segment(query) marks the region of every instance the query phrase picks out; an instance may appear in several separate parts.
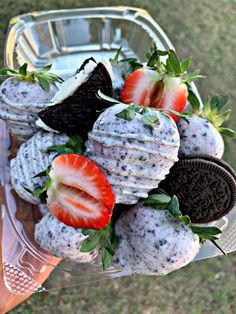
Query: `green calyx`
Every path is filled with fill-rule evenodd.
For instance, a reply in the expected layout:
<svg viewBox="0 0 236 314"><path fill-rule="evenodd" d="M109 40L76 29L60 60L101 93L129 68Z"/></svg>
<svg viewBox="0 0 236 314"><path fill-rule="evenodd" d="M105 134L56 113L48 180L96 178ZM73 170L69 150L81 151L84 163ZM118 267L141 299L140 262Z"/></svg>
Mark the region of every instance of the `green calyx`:
<svg viewBox="0 0 236 314"><path fill-rule="evenodd" d="M181 222L183 223L191 229L193 233L198 234L199 238L202 243L206 241L206 240L210 240L225 256L226 254L219 246L216 242L219 238L217 236L223 232L217 227L205 226L196 226L191 223L191 218L187 215L182 215L180 208L178 199L176 195L174 195L171 197L163 190L159 188L156 194L152 194L144 201L144 205L151 207L158 210L167 210L175 217Z"/></svg>
<svg viewBox="0 0 236 314"><path fill-rule="evenodd" d="M218 131L223 134L230 137L235 137L236 133L234 130L227 128L222 127L222 124L229 119L231 111L230 109L226 110L227 111L222 111L223 107L227 104L228 100L228 96L224 95L215 94L211 96L208 96L208 97L206 101L201 108L199 100L190 88L188 96L188 99L193 109L193 113L198 116L206 119L211 122Z"/></svg>
<svg viewBox="0 0 236 314"><path fill-rule="evenodd" d="M188 123L187 117L190 113L180 113L174 110L173 110L166 108L162 108L146 107L138 105L132 104L125 104L104 94L99 90L97 93L97 97L102 101L110 103L111 105L120 104L125 105L126 108L122 110L118 113L116 115L117 118L123 119L127 121L131 121L135 119L136 115L139 114L144 115L141 119L142 123L150 127L154 126L159 120L157 116L152 114L153 111L158 111L168 116L168 113L172 113L180 117L181 117Z"/></svg>
<svg viewBox="0 0 236 314"><path fill-rule="evenodd" d="M192 72L186 72L189 70L191 62L191 58L189 57L181 61L179 57L175 51L171 49L167 51L158 50L156 44L153 43L152 48L151 46L151 51L146 54L147 62L147 66L155 70L159 73L164 77L166 76L181 77L181 82L189 84L194 81L200 78L205 78L200 74L199 70L191 71ZM165 63L161 61L161 57L166 56Z"/></svg>
<svg viewBox="0 0 236 314"><path fill-rule="evenodd" d="M154 42L151 47L149 52L147 52L146 57L146 66L153 70L157 71L161 76L162 79L167 76L181 77L182 82L190 84L192 82L200 78L205 78L200 74L199 70L188 72L191 64L191 57L187 58L182 61L181 62L179 57L175 51L171 49L167 50L168 51L158 49ZM136 70L145 66L145 64L140 62L137 58L127 58L119 60L119 56L121 52L122 47L120 47L113 61L117 64L122 63L128 63L128 69L123 78L125 78L130 74ZM166 58L165 62L161 61L164 56Z"/></svg>
<svg viewBox="0 0 236 314"><path fill-rule="evenodd" d="M51 167L49 166L48 168L34 176L32 179L39 177L47 177L47 179L46 183L42 186L37 187L34 191L31 190L27 187L23 186L23 187L26 191L34 196L38 197L39 199L42 204L46 204L47 200L47 191L50 186L52 182L51 178L49 176L49 172L50 174Z"/></svg>
<svg viewBox="0 0 236 314"><path fill-rule="evenodd" d="M0 76L10 76L23 81L32 82L30 83L38 82L40 86L43 90L48 91L50 90L50 84L54 82L62 83L63 79L59 77L54 74L49 72L51 68L52 65L47 65L36 71L27 71L27 67L28 67L27 63L24 63L18 70L8 69L1 69L0 72Z"/></svg>
<svg viewBox="0 0 236 314"><path fill-rule="evenodd" d="M84 151L84 146L83 141L79 135L74 135L70 137L69 138L68 142L62 145L56 145L49 147L47 151L50 152L55 152L57 153L55 157L53 158L55 158L60 155L72 154L76 154L83 155ZM31 190L27 187L23 186L24 189L29 193L39 198L39 199L42 204L46 204L47 200L47 191L50 186L52 182L52 181L49 175L51 169L50 165L48 168L39 173L35 175L32 179L39 177L47 177L47 179L46 183L42 186L37 187L34 191Z"/></svg>
<svg viewBox="0 0 236 314"><path fill-rule="evenodd" d="M118 244L117 238L115 236L113 230L113 225L111 221L107 227L100 230L83 229L82 232L87 238L84 240L80 249L80 252L90 252L96 249L96 248L101 249L102 262L104 270L111 266L112 264L113 257L115 253L115 250Z"/></svg>
<svg viewBox="0 0 236 314"><path fill-rule="evenodd" d="M60 156L58 155L72 154L76 154L83 155L84 151L84 144L82 138L78 135L74 135L70 137L67 143L62 145L56 145L49 147L47 151L50 152L55 152L57 153L55 157Z"/></svg>

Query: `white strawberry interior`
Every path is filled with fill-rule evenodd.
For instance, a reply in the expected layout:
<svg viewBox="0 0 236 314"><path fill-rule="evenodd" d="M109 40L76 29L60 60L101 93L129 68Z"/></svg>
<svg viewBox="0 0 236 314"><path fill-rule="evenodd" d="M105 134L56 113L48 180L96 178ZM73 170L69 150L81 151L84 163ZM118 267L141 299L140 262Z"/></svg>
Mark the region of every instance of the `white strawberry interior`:
<svg viewBox="0 0 236 314"><path fill-rule="evenodd" d="M85 171L87 166L86 162L81 168L74 172L73 165L72 165L68 167L65 163L65 165L61 167L57 167L57 169L56 170L52 169L49 175L52 180L53 183L56 184L60 183L69 186L74 187L85 192L96 199L100 199L100 192L92 182L96 175L88 177ZM50 193L48 189L48 197Z"/></svg>
<svg viewBox="0 0 236 314"><path fill-rule="evenodd" d="M101 206L100 202L85 192L75 188L69 187L63 184L58 184L56 190L52 191L51 199L49 201L49 206L50 202L55 206L59 206L65 208L65 214L68 210L72 219L79 216L85 219L91 217L95 218L95 219L101 215Z"/></svg>

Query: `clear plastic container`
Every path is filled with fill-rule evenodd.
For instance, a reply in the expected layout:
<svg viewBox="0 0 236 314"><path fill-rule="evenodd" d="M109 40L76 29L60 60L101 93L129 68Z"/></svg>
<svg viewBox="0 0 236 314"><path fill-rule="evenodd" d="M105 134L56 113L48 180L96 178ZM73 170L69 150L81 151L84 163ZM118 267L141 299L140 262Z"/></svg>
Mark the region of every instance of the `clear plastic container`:
<svg viewBox="0 0 236 314"><path fill-rule="evenodd" d="M99 8L38 12L31 13L16 17L11 19L5 48L5 66L16 68L26 61L33 70L50 63L53 65L53 71L64 77L69 77L82 62L86 58L92 56L98 60L107 57L114 57L116 50L122 45L123 57L137 57L143 61L147 48L154 41L161 50L172 48L173 46L159 25L144 10L126 7L105 7ZM71 261L61 260L50 255L38 247L33 238L35 222L41 218L37 207L28 204L19 198L12 189L9 176L9 161L10 155L16 152L18 145L17 140L11 138L4 122L0 120L0 200L1 212L0 237L2 244L2 253L3 275L6 287L14 294L23 295L58 288L65 287L64 276L60 276L62 271L68 278L71 286L93 281L125 276L125 272L112 268L104 272L99 264L94 263L88 264L77 264ZM224 233L219 243L226 253L236 250L236 208L226 217L214 224L223 229ZM212 257L221 254L211 243L205 243L195 260ZM53 270L51 281L44 282Z"/></svg>

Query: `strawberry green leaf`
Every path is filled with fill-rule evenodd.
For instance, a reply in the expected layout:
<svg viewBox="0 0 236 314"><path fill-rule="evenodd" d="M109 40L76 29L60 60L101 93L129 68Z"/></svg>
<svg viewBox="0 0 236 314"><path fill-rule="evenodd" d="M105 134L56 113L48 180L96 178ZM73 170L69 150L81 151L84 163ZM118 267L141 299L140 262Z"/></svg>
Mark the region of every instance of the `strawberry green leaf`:
<svg viewBox="0 0 236 314"><path fill-rule="evenodd" d="M212 95L210 101L211 110L215 112L216 113L217 113L227 104L229 97L227 95L223 95L215 94L216 95Z"/></svg>
<svg viewBox="0 0 236 314"><path fill-rule="evenodd" d="M183 118L189 125L189 119L188 121L187 116L190 114L188 113L187 113L183 112L185 113L180 113L174 110L173 110L166 108L158 108L159 111L162 111L168 114L168 112L175 114L175 115L180 117Z"/></svg>
<svg viewBox="0 0 236 314"><path fill-rule="evenodd" d="M182 63L181 64L181 72L183 73L189 69L191 62L191 58L190 57L185 59L184 59Z"/></svg>
<svg viewBox="0 0 236 314"><path fill-rule="evenodd" d="M167 207L168 211L174 216L177 217L182 216L182 214L179 208L179 202L177 196L174 195L171 199Z"/></svg>
<svg viewBox="0 0 236 314"><path fill-rule="evenodd" d="M169 52L164 50L156 50L156 51L159 57L160 56L165 56L169 54Z"/></svg>
<svg viewBox="0 0 236 314"><path fill-rule="evenodd" d="M149 198L145 199L144 204L145 206L149 206L155 209L166 209L171 200L171 199L168 195L164 194L154 194L149 196L147 197Z"/></svg>
<svg viewBox="0 0 236 314"><path fill-rule="evenodd" d="M224 251L222 249L215 241L217 241L219 238L215 236L221 234L222 232L219 228L215 227L211 227L199 226L190 225L191 230L196 234L198 235L201 240L209 240L225 255L226 255Z"/></svg>
<svg viewBox="0 0 236 314"><path fill-rule="evenodd" d="M221 251L223 255L227 256L227 255L223 250L215 241L216 240L210 240L213 244L214 245Z"/></svg>
<svg viewBox="0 0 236 314"><path fill-rule="evenodd" d="M159 57L157 53L157 51L156 51L147 59L149 59L147 63L147 66L150 67L154 67L156 64L157 63L159 62Z"/></svg>
<svg viewBox="0 0 236 314"><path fill-rule="evenodd" d="M98 234L100 234L100 231L91 229L82 229L82 233L87 236L93 236L94 237Z"/></svg>
<svg viewBox="0 0 236 314"><path fill-rule="evenodd" d="M234 130L227 128L218 128L218 130L220 133L232 138L234 138L236 134L236 132Z"/></svg>
<svg viewBox="0 0 236 314"><path fill-rule="evenodd" d="M118 63L120 55L122 48L122 46L120 46L116 53L116 55L114 57L113 61L116 63Z"/></svg>
<svg viewBox="0 0 236 314"><path fill-rule="evenodd" d="M171 69L171 73L173 73L177 75L180 75L182 72L181 68L181 64L178 56L175 51L170 49L169 52L169 56L167 60L168 65L168 69Z"/></svg>
<svg viewBox="0 0 236 314"><path fill-rule="evenodd" d="M38 196L44 192L46 192L49 187L51 184L51 180L49 177L48 179L44 186L42 187L37 190L35 190L35 195Z"/></svg>
<svg viewBox="0 0 236 314"><path fill-rule="evenodd" d="M200 105L200 101L199 100L195 94L192 90L189 90L188 93L188 100L193 109L194 112L199 112L201 107Z"/></svg>
<svg viewBox="0 0 236 314"><path fill-rule="evenodd" d="M51 82L55 82L62 83L64 80L60 77L54 74L47 72L37 72L39 73L35 73L35 77L37 78L37 76L42 76L46 79Z"/></svg>
<svg viewBox="0 0 236 314"><path fill-rule="evenodd" d="M111 266L113 257L115 253L115 248L116 248L118 244L117 239L113 231L113 225L111 222L107 227L100 230L83 229L82 232L85 235L89 237L84 240L84 241L80 249L81 252L89 252L93 250L97 247L101 247L103 268L104 270Z"/></svg>
<svg viewBox="0 0 236 314"><path fill-rule="evenodd" d="M148 126L152 126L156 124L159 120L160 119L156 116L150 115L146 115L142 117L141 120L144 124Z"/></svg>
<svg viewBox="0 0 236 314"><path fill-rule="evenodd" d="M56 145L49 147L47 151L50 152L57 152L57 157L58 155L71 154L71 153L83 155L84 150L84 146L82 138L78 135L74 135L72 136L71 136L66 144L58 145Z"/></svg>
<svg viewBox="0 0 236 314"><path fill-rule="evenodd" d="M187 215L181 215L180 217L179 215L179 220L185 224L186 226L190 226L191 222L190 217Z"/></svg>
<svg viewBox="0 0 236 314"><path fill-rule="evenodd" d="M226 111L219 114L214 117L214 125L218 127L222 125L224 122L228 120L231 112L230 108L229 110Z"/></svg>
<svg viewBox="0 0 236 314"><path fill-rule="evenodd" d="M205 78L207 77L199 74L200 73L199 70L194 70L196 71L189 72L183 75L182 81L186 83L190 83L189 84L198 79Z"/></svg>
<svg viewBox="0 0 236 314"><path fill-rule="evenodd" d="M129 121L132 121L135 117L136 115L134 111L130 110L128 108L121 111L121 112L116 114L116 117L122 119Z"/></svg>
<svg viewBox="0 0 236 314"><path fill-rule="evenodd" d="M18 70L8 69L4 69L0 70L0 75L17 77L17 79L20 79L28 82L35 83L37 80L40 86L40 87L46 91L49 91L51 82L56 82L60 83L63 82L63 79L54 74L47 72L51 69L51 65L48 65L42 68L37 71L27 71L27 67L28 67L27 63L24 63Z"/></svg>
<svg viewBox="0 0 236 314"><path fill-rule="evenodd" d="M18 72L12 69L1 69L0 72L0 76L13 76L19 74Z"/></svg>
<svg viewBox="0 0 236 314"><path fill-rule="evenodd" d="M138 59L134 58L125 58L118 61L122 63L127 63L128 65L128 69L124 75L123 76L124 79L130 74L136 70L143 67L143 65Z"/></svg>
<svg viewBox="0 0 236 314"><path fill-rule="evenodd" d="M50 169L50 167L49 167L44 170L45 171L40 172L31 178L43 177L48 176Z"/></svg>
<svg viewBox="0 0 236 314"><path fill-rule="evenodd" d="M50 70L52 66L52 64L48 64L50 65L47 65L41 68L40 71L41 72L46 72L50 71Z"/></svg>
<svg viewBox="0 0 236 314"><path fill-rule="evenodd" d="M128 109L136 113L140 113L140 114L148 112L150 110L147 108L142 106L134 105L130 104L132 105L128 105Z"/></svg>
<svg viewBox="0 0 236 314"><path fill-rule="evenodd" d="M105 270L111 266L112 264L113 256L107 248L103 248L102 251L102 256L103 270Z"/></svg>
<svg viewBox="0 0 236 314"><path fill-rule="evenodd" d="M195 226L193 225L190 227L194 233L198 234L201 233L199 234L213 235L217 235L222 233L222 232L219 228L215 227L201 226Z"/></svg>
<svg viewBox="0 0 236 314"><path fill-rule="evenodd" d="M149 195L148 197L144 202L144 206L149 206L155 209L160 210L167 210L175 217L181 222L185 224L187 227L191 228L192 232L198 235L201 243L205 243L205 240L209 240L224 254L224 252L216 242L219 238L216 236L221 234L223 232L219 228L215 227L207 226L196 226L192 225L190 217L187 215L182 215L179 206L179 202L177 196L169 197L164 190L158 188L157 191L160 193Z"/></svg>
<svg viewBox="0 0 236 314"><path fill-rule="evenodd" d="M86 238L83 242L80 249L80 252L90 252L94 250L95 250L99 243L101 238L101 235L98 233L92 236L91 235Z"/></svg>
<svg viewBox="0 0 236 314"><path fill-rule="evenodd" d="M202 113L202 114L204 117L208 117L210 115L211 111L210 101L210 97L208 97L207 101L203 104Z"/></svg>
<svg viewBox="0 0 236 314"><path fill-rule="evenodd" d="M39 84L43 90L48 91L50 90L50 85L48 81L48 80L41 76L37 76L37 77Z"/></svg>
<svg viewBox="0 0 236 314"><path fill-rule="evenodd" d="M27 75L27 67L28 67L27 63L24 63L19 69L19 74L24 77Z"/></svg>
<svg viewBox="0 0 236 314"><path fill-rule="evenodd" d="M70 137L68 142L66 143L66 147L72 149L74 153L82 155L84 151L83 142L82 138L78 135L74 135Z"/></svg>

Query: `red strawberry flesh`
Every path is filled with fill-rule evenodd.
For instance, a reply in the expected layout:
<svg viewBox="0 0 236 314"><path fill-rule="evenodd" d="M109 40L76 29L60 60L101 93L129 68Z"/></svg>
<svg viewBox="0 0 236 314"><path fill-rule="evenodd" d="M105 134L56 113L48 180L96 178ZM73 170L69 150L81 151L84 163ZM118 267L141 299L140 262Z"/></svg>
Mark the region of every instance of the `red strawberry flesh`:
<svg viewBox="0 0 236 314"><path fill-rule="evenodd" d="M162 79L160 75L155 71L144 67L135 71L128 76L124 84L120 97L123 102L127 104L133 103L137 105L148 107L152 107L166 109L170 109L182 113L186 107L188 94L187 87L185 83L181 82L181 78L177 77L167 76ZM167 111L172 118L177 121L179 117L172 113Z"/></svg>
<svg viewBox="0 0 236 314"><path fill-rule="evenodd" d="M102 171L89 159L79 155L73 154L66 155L62 155L55 158L52 163L52 169L49 175L52 181L52 183L47 192L48 196L47 203L48 207L52 214L65 224L78 228L94 229L98 230L107 226L110 220L115 201L115 197L111 187Z"/></svg>
<svg viewBox="0 0 236 314"><path fill-rule="evenodd" d="M160 81L160 76L157 72L147 68L140 68L130 74L126 80L120 96L121 100L122 101L127 104L133 103L139 105L145 106L146 107L150 107L151 103L151 96L156 93L154 93L157 82ZM152 99L153 103L156 99Z"/></svg>
<svg viewBox="0 0 236 314"><path fill-rule="evenodd" d="M184 110L186 106L187 102L188 92L186 84L182 83L180 78L174 77L167 77L163 79L164 83L164 89L162 97L160 102L157 106L157 108L161 108L174 110L180 113L182 113ZM173 113L169 113L169 114L176 122L179 118L179 117Z"/></svg>

